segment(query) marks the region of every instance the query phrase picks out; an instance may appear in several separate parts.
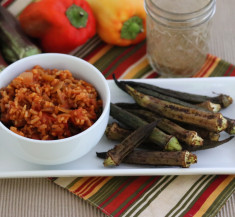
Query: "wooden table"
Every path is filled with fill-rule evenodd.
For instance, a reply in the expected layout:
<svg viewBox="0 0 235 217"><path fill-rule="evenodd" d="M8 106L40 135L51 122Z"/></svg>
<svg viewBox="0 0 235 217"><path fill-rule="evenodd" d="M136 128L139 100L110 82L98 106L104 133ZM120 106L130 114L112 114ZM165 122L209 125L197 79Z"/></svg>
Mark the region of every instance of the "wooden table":
<svg viewBox="0 0 235 217"><path fill-rule="evenodd" d="M93 216L101 217L105 215L87 203L65 190L52 183L47 178L28 178L22 179L0 179L0 217L44 217L48 216L53 217L95 217ZM234 19L235 4L235 0L217 0L217 10L214 19L213 28L213 32L210 45L210 53L218 56L234 64L235 64L235 17ZM216 217L231 217L235 216L235 193L234 193Z"/></svg>

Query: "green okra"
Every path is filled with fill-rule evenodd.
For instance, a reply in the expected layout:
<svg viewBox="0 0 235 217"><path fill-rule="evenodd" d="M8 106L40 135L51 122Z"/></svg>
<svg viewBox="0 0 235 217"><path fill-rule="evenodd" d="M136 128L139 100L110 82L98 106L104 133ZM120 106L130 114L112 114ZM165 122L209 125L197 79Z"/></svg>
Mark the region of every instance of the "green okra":
<svg viewBox="0 0 235 217"><path fill-rule="evenodd" d="M190 146L192 147L187 146L183 147L184 150L193 151L197 151L209 149L217 147L228 142L234 138L234 136L231 136L223 140L219 141L204 140L204 142L203 146Z"/></svg>
<svg viewBox="0 0 235 217"><path fill-rule="evenodd" d="M205 101L205 102L199 104L195 104L189 103L173 97L165 95L161 93L159 93L150 89L145 88L136 86L134 88L138 91L144 94L159 98L160 99L177 104L188 107L202 110L214 112L218 112L222 109L221 108L220 104L216 104L209 101Z"/></svg>
<svg viewBox="0 0 235 217"><path fill-rule="evenodd" d="M233 99L229 96L224 94L220 94L216 96L208 96L196 94L182 92L170 89L162 88L158 86L153 85L141 82L127 81L124 83L128 84L133 87L137 87L135 86L141 87L152 90L165 95L172 97L191 103L202 103L206 101L210 101L214 103L219 104L224 108L229 106L233 101Z"/></svg>
<svg viewBox="0 0 235 217"><path fill-rule="evenodd" d="M228 126L225 130L228 134L232 135L235 134L235 120L227 117L224 117L227 119L228 125Z"/></svg>
<svg viewBox="0 0 235 217"><path fill-rule="evenodd" d="M157 127L167 133L176 137L178 140L183 142L191 146L198 146L203 145L203 139L198 135L196 131L189 130L185 129L172 121L163 117L158 116L158 115L153 113L153 112L141 109L128 109L128 111L150 122L154 121L158 121L157 123Z"/></svg>
<svg viewBox="0 0 235 217"><path fill-rule="evenodd" d="M107 153L107 157L104 162L104 166L118 166L126 156L142 143L143 143L144 140L149 137L149 136L156 125L156 122L152 122L152 123L144 125L140 127L133 132L120 143L115 146L114 148L110 149Z"/></svg>
<svg viewBox="0 0 235 217"><path fill-rule="evenodd" d="M227 121L221 113L213 113L200 110L183 106L173 103L169 102L147 95L141 93L137 91L133 88L123 82L117 82L116 80L117 85L133 97L133 98L140 106L148 109L168 118L185 123L196 125L214 132L219 132L225 130L227 127Z"/></svg>
<svg viewBox="0 0 235 217"><path fill-rule="evenodd" d="M134 150L126 156L123 160L123 163L134 164L142 165L163 166L177 166L181 167L186 168L190 167L193 164L197 163L197 156L194 154L188 151L177 151L173 152L155 151L135 150ZM107 152L97 152L97 157L104 159L107 158Z"/></svg>
<svg viewBox="0 0 235 217"><path fill-rule="evenodd" d="M171 135L168 135L159 129L155 127L149 138L149 140L159 147L163 150L174 151L180 151L182 148L177 138ZM143 120L135 115L111 103L110 106L110 114L113 118L127 126L133 129L137 129L139 127L147 124L148 122Z"/></svg>

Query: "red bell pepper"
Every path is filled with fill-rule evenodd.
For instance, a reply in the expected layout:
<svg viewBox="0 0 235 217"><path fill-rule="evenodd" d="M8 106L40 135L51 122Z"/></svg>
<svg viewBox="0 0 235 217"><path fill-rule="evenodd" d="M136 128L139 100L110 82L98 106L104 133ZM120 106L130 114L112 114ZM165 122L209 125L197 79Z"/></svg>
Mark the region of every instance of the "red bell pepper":
<svg viewBox="0 0 235 217"><path fill-rule="evenodd" d="M83 44L90 38L95 35L96 31L96 24L94 16L92 11L87 1L85 0L39 0L29 4L21 13L19 16L19 21L22 27L26 34L34 38L38 38L41 44L43 51L47 52L51 52L68 53L74 49L78 46Z"/></svg>

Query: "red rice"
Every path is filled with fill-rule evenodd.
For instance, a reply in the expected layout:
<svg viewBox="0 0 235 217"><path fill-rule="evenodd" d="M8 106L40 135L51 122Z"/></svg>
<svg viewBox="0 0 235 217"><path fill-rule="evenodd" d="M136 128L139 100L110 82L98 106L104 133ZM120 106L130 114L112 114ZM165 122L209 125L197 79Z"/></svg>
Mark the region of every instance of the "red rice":
<svg viewBox="0 0 235 217"><path fill-rule="evenodd" d="M0 104L1 120L9 129L18 134L32 139L47 140L60 139L72 136L85 130L91 126L98 118L102 111L102 102L95 88L90 84L82 80L75 79L69 70L45 69L39 66L35 66L30 70L24 72L16 78L6 87L0 90Z"/></svg>

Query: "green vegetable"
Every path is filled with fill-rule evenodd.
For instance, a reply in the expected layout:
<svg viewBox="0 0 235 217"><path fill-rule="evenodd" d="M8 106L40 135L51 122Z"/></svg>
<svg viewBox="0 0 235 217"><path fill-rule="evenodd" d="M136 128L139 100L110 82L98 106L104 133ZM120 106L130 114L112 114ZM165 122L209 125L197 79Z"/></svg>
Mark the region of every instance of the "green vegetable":
<svg viewBox="0 0 235 217"><path fill-rule="evenodd" d="M178 124L184 128L189 130L196 131L200 137L202 137L204 139L214 141L218 141L220 137L220 133L214 132L209 131L205 129L192 125L181 123L177 122Z"/></svg>
<svg viewBox="0 0 235 217"><path fill-rule="evenodd" d="M191 165L197 162L197 155L193 154L188 151L167 152L159 151L151 151L139 150L135 150L130 153L123 159L123 163L134 164L144 165L163 166L179 166L184 168L188 168ZM99 152L101 153L96 153L98 157L103 159L107 157L107 153L105 152Z"/></svg>
<svg viewBox="0 0 235 217"><path fill-rule="evenodd" d="M138 91L144 94L159 98L160 99L170 102L175 103L180 105L189 107L206 111L216 112L220 111L221 107L219 104L211 103L213 102L208 101L198 104L192 104L181 100L173 97L169 96L163 94L150 89L145 88L140 86L130 85L128 84L131 82L127 82L128 85L133 87L134 88Z"/></svg>
<svg viewBox="0 0 235 217"><path fill-rule="evenodd" d="M21 29L15 17L6 9L1 6L0 7L0 48L3 55L6 61L10 63L14 62L22 58L36 54L37 54L41 53L40 49L28 39Z"/></svg>
<svg viewBox="0 0 235 217"><path fill-rule="evenodd" d="M167 133L174 136L180 141L185 142L187 145L192 146L199 146L203 145L203 139L198 135L196 131L187 130L173 122L163 117L161 117L157 115L152 112L142 109L128 109L128 111L148 121L148 122L157 121L157 127Z"/></svg>
<svg viewBox="0 0 235 217"><path fill-rule="evenodd" d="M153 123L148 124L138 128L138 129L133 132L120 143L117 145L112 149L107 152L107 157L104 162L104 166L118 166L126 156L142 143L150 134L156 125L156 122L151 122Z"/></svg>
<svg viewBox="0 0 235 217"><path fill-rule="evenodd" d="M235 120L233 119L231 119L227 117L224 117L227 119L228 125L228 126L225 130L227 133L233 135L231 134L235 134Z"/></svg>
<svg viewBox="0 0 235 217"><path fill-rule="evenodd" d="M7 64L4 59L1 53L0 54L0 73L7 65Z"/></svg>
<svg viewBox="0 0 235 217"><path fill-rule="evenodd" d="M132 86L134 85L140 87L141 87L152 90L165 95L172 97L191 103L202 103L206 101L210 101L213 103L219 104L224 108L229 106L233 101L233 99L229 96L224 94L220 94L214 97L200 95L196 94L192 94L178 91L169 89L163 88L153 85L140 82L137 82L129 81L125 83L128 84Z"/></svg>
<svg viewBox="0 0 235 217"><path fill-rule="evenodd" d="M168 135L159 129L155 127L149 138L149 140L155 144L158 148L159 150L159 146L162 150L175 151L180 151L182 148L177 139L177 138L171 135ZM127 126L133 129L136 129L142 126L147 124L148 122L143 120L137 116L132 114L111 103L110 108L110 115L115 119Z"/></svg>
<svg viewBox="0 0 235 217"><path fill-rule="evenodd" d="M192 124L214 132L219 132L225 130L227 127L227 121L221 113L213 113L200 110L180 105L162 100L158 98L143 94L139 92L133 88L126 84L128 83L124 81L117 82L119 81L115 80L116 84L123 90L129 94L140 106L148 109L168 118L185 123Z"/></svg>
<svg viewBox="0 0 235 217"><path fill-rule="evenodd" d="M106 126L105 134L108 139L112 140L121 141L123 140L133 132L133 130L125 129L121 127L120 127L118 123L114 122L115 123L108 124L107 128Z"/></svg>
<svg viewBox="0 0 235 217"><path fill-rule="evenodd" d="M231 136L223 140L219 141L204 140L204 144L201 146L190 146L192 147L187 146L182 149L186 150L191 151L196 151L209 149L214 148L221 145L226 143L230 141L230 140L234 138L234 136Z"/></svg>

